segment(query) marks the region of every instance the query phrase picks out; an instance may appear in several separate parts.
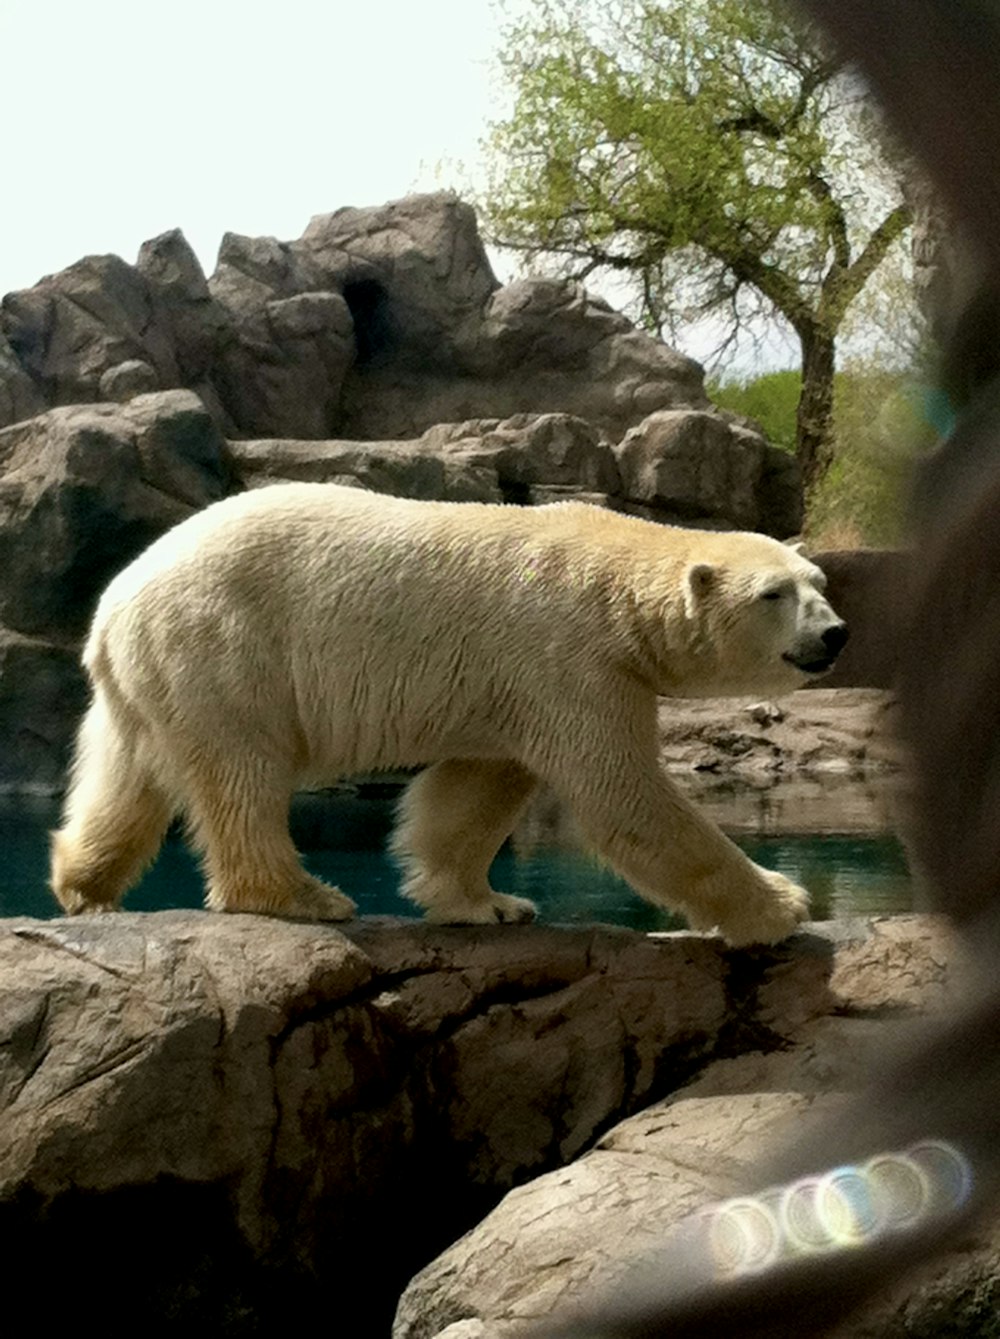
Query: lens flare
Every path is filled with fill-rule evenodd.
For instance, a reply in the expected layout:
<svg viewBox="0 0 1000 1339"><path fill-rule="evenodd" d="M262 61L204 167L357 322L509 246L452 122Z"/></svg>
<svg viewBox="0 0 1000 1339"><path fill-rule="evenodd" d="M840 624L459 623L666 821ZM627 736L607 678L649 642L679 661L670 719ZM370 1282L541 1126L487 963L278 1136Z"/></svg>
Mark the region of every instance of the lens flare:
<svg viewBox="0 0 1000 1339"><path fill-rule="evenodd" d="M817 1196L821 1186L820 1178L808 1177L793 1183L784 1190L780 1198L780 1211L786 1246L798 1252L820 1251L828 1247L831 1239L827 1228L821 1218L817 1204Z"/></svg>
<svg viewBox="0 0 1000 1339"><path fill-rule="evenodd" d="M847 1246L859 1243L871 1237L877 1231L879 1224L867 1170L846 1165L823 1175L816 1193L818 1216L826 1229L831 1244Z"/></svg>
<svg viewBox="0 0 1000 1339"><path fill-rule="evenodd" d="M940 1216L956 1212L968 1201L972 1188L972 1169L967 1159L953 1144L929 1138L904 1151L878 1154L861 1165L843 1165L822 1174L804 1177L787 1185L771 1187L756 1195L730 1199L703 1211L698 1218L707 1232L707 1246L715 1279L729 1280L761 1271L779 1261L815 1253L855 1249L886 1235L912 1230Z"/></svg>
<svg viewBox="0 0 1000 1339"><path fill-rule="evenodd" d="M762 1270L777 1259L782 1239L781 1226L773 1209L760 1198L747 1197L728 1201L712 1214L709 1225L710 1247L718 1277L726 1277Z"/></svg>

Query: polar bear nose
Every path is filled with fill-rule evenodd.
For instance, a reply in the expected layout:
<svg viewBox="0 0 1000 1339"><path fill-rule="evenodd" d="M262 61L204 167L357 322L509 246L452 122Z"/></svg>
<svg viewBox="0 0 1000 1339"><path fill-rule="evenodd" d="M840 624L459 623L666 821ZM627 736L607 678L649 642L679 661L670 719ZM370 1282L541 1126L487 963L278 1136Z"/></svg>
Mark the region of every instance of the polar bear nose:
<svg viewBox="0 0 1000 1339"><path fill-rule="evenodd" d="M840 622L825 629L822 635L822 641L825 648L832 658L838 655L848 641L849 633L846 623Z"/></svg>

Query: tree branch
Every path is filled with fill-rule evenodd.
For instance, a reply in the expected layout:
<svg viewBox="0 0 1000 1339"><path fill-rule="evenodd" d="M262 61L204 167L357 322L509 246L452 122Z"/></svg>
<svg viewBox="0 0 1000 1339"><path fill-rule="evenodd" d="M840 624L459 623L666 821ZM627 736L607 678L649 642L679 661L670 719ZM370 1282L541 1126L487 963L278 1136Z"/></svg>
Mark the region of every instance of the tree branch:
<svg viewBox="0 0 1000 1339"><path fill-rule="evenodd" d="M849 305L860 292L871 275L885 257L892 245L912 223L912 211L907 204L900 204L889 213L872 233L864 247L853 263L845 269L837 267L831 269L823 282L817 316L832 334L837 330Z"/></svg>

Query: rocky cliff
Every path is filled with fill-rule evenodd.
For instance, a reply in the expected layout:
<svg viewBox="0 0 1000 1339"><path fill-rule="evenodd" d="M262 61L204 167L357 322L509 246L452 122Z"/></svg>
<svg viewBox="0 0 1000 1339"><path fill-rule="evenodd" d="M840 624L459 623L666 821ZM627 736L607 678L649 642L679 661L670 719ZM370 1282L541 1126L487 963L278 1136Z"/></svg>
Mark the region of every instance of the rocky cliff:
<svg viewBox="0 0 1000 1339"><path fill-rule="evenodd" d="M471 207L449 194L412 197L372 209L344 209L314 218L298 241L225 235L215 272L208 280L180 231L169 232L144 244L134 267L116 256L93 256L4 299L0 313L0 425L52 407L119 399L159 389L190 388L199 394L225 435L250 437L386 439L411 438L438 423L527 412L572 411L617 438L655 409L708 408L700 366L646 335L575 283L533 278L500 287L490 267Z"/></svg>

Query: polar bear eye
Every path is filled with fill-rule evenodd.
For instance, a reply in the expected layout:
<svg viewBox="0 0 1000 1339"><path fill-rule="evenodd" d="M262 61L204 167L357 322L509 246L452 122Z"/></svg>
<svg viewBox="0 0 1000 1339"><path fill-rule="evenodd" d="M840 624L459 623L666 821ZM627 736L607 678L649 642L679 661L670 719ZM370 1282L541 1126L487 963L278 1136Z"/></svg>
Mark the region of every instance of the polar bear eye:
<svg viewBox="0 0 1000 1339"><path fill-rule="evenodd" d="M763 601L776 601L780 599L785 592L782 588L768 590L762 593L759 598Z"/></svg>

